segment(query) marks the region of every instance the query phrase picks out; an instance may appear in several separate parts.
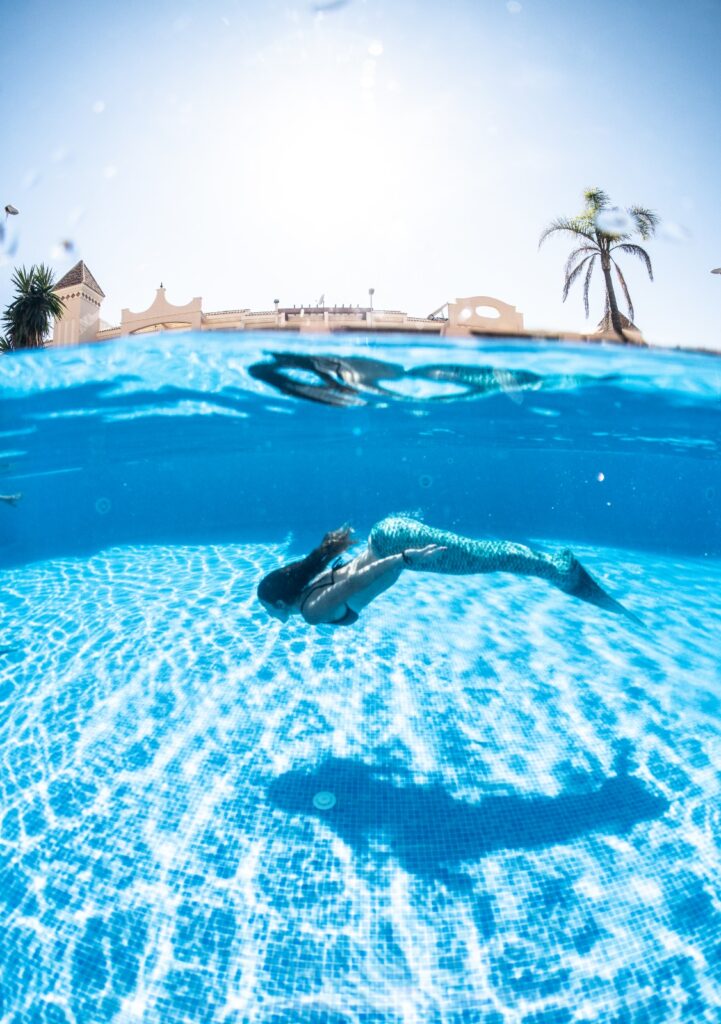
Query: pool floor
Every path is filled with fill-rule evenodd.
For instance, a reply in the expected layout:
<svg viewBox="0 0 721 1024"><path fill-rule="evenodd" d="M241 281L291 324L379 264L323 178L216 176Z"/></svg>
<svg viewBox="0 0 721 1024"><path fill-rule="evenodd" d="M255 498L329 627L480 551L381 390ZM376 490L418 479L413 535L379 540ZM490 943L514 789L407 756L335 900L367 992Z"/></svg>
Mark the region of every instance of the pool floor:
<svg viewBox="0 0 721 1024"><path fill-rule="evenodd" d="M643 630L534 581L502 576L452 578L408 574L364 612L355 628L335 629L272 621L254 599L255 583L283 556L283 546L236 544L198 547L116 547L86 559L57 559L5 571L0 602L0 883L3 1022L41 1024L218 1022L276 1024L640 1024L721 1021L721 720L719 662L721 562L575 547L589 569L647 625Z"/></svg>

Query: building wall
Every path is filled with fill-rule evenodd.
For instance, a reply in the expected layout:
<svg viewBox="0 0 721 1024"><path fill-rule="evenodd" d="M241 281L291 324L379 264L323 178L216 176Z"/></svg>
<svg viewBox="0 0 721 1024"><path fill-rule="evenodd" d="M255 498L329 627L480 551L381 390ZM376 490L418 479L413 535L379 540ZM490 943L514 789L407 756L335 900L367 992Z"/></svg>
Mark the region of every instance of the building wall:
<svg viewBox="0 0 721 1024"><path fill-rule="evenodd" d="M52 343L57 346L71 345L96 339L98 335L101 301L100 297L83 284L57 290L58 296L65 302L65 312L61 320L55 320Z"/></svg>
<svg viewBox="0 0 721 1024"><path fill-rule="evenodd" d="M523 333L523 317L514 307L488 296L479 296L455 300L447 305L447 316L413 317L402 311L347 307L291 307L262 311L243 309L203 313L200 296L183 305L168 303L163 286L157 290L155 298L147 309L139 312L123 309L118 327L101 327L99 318L100 302L84 287L64 290L70 292L66 315L56 324L52 342L62 345L85 341L102 340L157 331L186 330L209 331L284 330L312 333L354 331L413 331L437 334L506 333Z"/></svg>

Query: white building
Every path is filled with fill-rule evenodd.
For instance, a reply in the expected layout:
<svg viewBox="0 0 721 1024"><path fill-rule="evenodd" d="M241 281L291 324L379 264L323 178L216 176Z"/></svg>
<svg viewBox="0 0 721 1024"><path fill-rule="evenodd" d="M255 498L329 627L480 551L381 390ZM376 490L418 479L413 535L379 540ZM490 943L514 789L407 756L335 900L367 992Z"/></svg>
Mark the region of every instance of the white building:
<svg viewBox="0 0 721 1024"><path fill-rule="evenodd" d="M150 307L137 313L123 308L119 326L105 325L99 315L105 294L84 262L80 261L59 280L54 290L65 303L65 313L55 322L52 344L58 346L107 340L125 336L164 331L199 331L286 330L312 333L354 331L413 331L440 334L478 334L494 333L516 335L524 333L523 316L514 307L489 296L475 296L448 302L427 317L413 317L401 311L374 309L370 306L281 306L277 299L272 310L253 311L248 308L211 312L204 312L200 296L181 306L168 303L162 283Z"/></svg>

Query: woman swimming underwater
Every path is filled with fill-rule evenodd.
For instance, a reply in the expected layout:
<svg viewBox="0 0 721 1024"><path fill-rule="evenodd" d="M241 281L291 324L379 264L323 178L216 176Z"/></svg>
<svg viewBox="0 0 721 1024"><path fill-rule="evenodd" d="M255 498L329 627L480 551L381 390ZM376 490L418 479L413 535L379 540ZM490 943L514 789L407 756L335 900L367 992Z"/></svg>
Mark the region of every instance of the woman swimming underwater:
<svg viewBox="0 0 721 1024"><path fill-rule="evenodd" d="M300 614L309 624L350 625L357 620L362 609L393 584L404 570L462 575L498 572L535 576L546 580L563 592L604 609L624 615L639 625L639 620L603 590L567 548L552 556L513 542L475 540L432 527L407 516L390 516L377 523L371 531L366 549L343 565L339 557L355 543L349 526L327 533L320 544L304 558L272 571L261 580L257 590L258 598L270 614L284 621L294 614Z"/></svg>

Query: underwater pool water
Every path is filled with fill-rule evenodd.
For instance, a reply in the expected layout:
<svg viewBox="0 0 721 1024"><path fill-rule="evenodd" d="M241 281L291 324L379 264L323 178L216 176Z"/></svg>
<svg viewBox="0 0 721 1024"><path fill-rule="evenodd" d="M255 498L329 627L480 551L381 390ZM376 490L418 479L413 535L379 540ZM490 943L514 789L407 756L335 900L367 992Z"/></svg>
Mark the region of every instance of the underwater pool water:
<svg viewBox="0 0 721 1024"><path fill-rule="evenodd" d="M721 672L720 361L710 356L529 342L203 334L137 340L0 358L0 495L23 494L15 506L0 502L0 1016L3 1024L226 1022L239 1024L642 1024L721 1021ZM407 573L345 630L270 619L254 595L262 574L315 545L326 530L351 521L362 539L378 519L399 511L472 537L520 540L552 552L568 545L608 591L643 621L643 627L566 595L540 580L496 574L463 577Z"/></svg>

